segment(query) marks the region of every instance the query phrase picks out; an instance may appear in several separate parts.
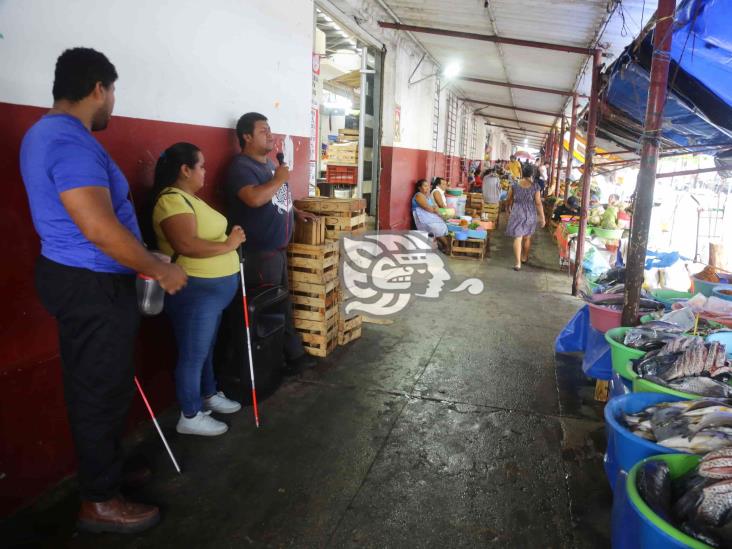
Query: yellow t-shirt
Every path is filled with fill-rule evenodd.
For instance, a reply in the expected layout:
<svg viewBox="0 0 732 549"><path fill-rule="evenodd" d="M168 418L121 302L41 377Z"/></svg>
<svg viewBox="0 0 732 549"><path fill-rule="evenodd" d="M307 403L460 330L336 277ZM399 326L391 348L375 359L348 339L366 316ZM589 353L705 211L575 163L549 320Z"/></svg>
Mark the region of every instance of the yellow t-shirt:
<svg viewBox="0 0 732 549"><path fill-rule="evenodd" d="M510 161L508 164L508 168L512 176L516 178L520 178L522 174L521 164L517 161Z"/></svg>
<svg viewBox="0 0 732 549"><path fill-rule="evenodd" d="M227 238L226 230L227 226L226 218L202 200L177 188L165 187L161 192L155 205L152 218L154 231L156 235L158 246L163 253L171 256L175 253L160 226L163 220L178 214L194 214L196 219L196 234L198 238L214 242L225 242ZM179 255L176 262L189 276L204 278L217 278L231 275L239 271L239 261L237 251L232 251L219 255L206 258L195 258Z"/></svg>

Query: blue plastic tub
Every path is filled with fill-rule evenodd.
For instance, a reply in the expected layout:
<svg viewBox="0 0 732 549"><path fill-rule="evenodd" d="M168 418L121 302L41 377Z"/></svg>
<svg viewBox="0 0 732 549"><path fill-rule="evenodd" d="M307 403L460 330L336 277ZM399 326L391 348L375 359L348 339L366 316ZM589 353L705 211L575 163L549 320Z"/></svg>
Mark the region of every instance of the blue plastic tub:
<svg viewBox="0 0 732 549"><path fill-rule="evenodd" d="M636 486L637 473L643 462L638 462L627 474L623 473L618 477L618 484L614 494L612 514L612 549L679 549L683 548L700 549L711 549L709 546L681 532L676 526L665 521L651 510L639 495ZM668 464L672 480L692 470L698 463L701 457L693 455L665 454L650 457L642 461L661 460Z"/></svg>
<svg viewBox="0 0 732 549"><path fill-rule="evenodd" d="M728 294L722 293L723 290L728 292L732 292L732 285L728 284L719 284L712 289L713 296L727 301L732 301L732 295Z"/></svg>
<svg viewBox="0 0 732 549"><path fill-rule="evenodd" d="M603 462L604 468L611 488L615 489L617 477L620 471L628 471L639 461L653 455L662 454L685 454L686 452L676 451L636 436L620 423L625 413L637 413L652 405L662 402L671 402L680 401L686 399L665 394L653 393L633 393L613 398L606 404L604 414L606 425L607 447Z"/></svg>
<svg viewBox="0 0 732 549"><path fill-rule="evenodd" d="M468 231L460 231L455 233L455 239L459 241L466 241L468 238Z"/></svg>
<svg viewBox="0 0 732 549"><path fill-rule="evenodd" d="M468 233L468 237L474 239L478 239L485 240L487 237L487 231L478 229L472 230L472 229L467 231Z"/></svg>
<svg viewBox="0 0 732 549"><path fill-rule="evenodd" d="M705 338L705 341L710 342L718 342L724 344L726 349L726 354L728 359L732 360L732 331L722 331L720 332L716 332L711 334Z"/></svg>
<svg viewBox="0 0 732 549"><path fill-rule="evenodd" d="M696 277L692 277L694 288L694 293L702 293L706 297L712 297L714 288L720 285L728 283L725 279L723 282L716 283L710 282L698 279Z"/></svg>

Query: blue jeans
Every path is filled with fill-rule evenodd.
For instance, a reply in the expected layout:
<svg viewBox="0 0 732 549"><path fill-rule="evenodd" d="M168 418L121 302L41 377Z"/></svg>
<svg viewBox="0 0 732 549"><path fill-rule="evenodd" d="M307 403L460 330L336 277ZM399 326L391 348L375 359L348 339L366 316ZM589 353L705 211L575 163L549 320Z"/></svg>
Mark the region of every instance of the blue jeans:
<svg viewBox="0 0 732 549"><path fill-rule="evenodd" d="M178 359L175 374L177 398L182 412L190 418L202 410L202 396L211 396L218 391L213 369L213 351L223 311L232 300L238 288L238 274L233 274L225 277L211 278L188 277L188 284L174 295L166 295L165 308L172 322L178 349Z"/></svg>

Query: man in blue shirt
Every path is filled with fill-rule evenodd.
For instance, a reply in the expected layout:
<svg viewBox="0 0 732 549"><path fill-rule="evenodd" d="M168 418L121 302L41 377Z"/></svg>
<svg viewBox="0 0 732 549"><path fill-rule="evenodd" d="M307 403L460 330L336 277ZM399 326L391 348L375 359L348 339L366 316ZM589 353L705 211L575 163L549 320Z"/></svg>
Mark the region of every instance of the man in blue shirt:
<svg viewBox="0 0 732 549"><path fill-rule="evenodd" d="M36 287L43 305L57 319L64 388L68 415L78 461L78 477L82 499L78 527L92 531L137 532L155 525L160 518L157 507L129 502L119 495L123 463L120 439L134 392L133 350L139 321L135 285L135 272L154 277L166 291L173 293L185 285L186 276L179 266L162 262L144 248L126 178L91 132L107 128L114 105L115 68L103 54L85 47L66 50L57 60L53 89L54 107L28 130L21 145L20 164L34 225L41 240L41 254L36 263Z"/></svg>
<svg viewBox="0 0 732 549"><path fill-rule="evenodd" d="M242 153L234 158L229 167L226 181L227 213L230 225L240 225L248 236L244 247L247 285L258 286L281 286L288 289L287 259L286 250L292 236L296 215L300 222L306 222L316 216L294 208L288 182L290 172L286 163L276 167L267 156L274 148L273 137L266 116L254 112L243 115L238 121L236 130ZM293 374L315 365L315 360L305 353L300 337L293 324L289 298L284 304L285 314L285 339L284 352L287 363L284 374Z"/></svg>

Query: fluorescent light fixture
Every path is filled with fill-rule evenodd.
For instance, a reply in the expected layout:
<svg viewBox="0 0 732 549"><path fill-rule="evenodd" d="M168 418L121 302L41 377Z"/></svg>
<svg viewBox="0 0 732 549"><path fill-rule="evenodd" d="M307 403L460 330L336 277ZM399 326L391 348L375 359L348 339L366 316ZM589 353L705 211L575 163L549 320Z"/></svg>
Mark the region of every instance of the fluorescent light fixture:
<svg viewBox="0 0 732 549"><path fill-rule="evenodd" d="M459 63L453 62L446 66L443 72L443 76L447 79L451 79L455 77L459 74L461 69Z"/></svg>

